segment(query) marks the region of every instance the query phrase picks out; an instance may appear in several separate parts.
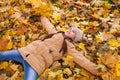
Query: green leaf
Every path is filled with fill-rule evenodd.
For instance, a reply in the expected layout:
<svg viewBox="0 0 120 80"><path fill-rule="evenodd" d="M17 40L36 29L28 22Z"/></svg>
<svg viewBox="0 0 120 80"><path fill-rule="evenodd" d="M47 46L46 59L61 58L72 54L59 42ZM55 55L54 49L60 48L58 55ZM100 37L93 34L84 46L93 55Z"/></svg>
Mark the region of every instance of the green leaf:
<svg viewBox="0 0 120 80"><path fill-rule="evenodd" d="M113 0L109 0L107 1L111 4L114 4Z"/></svg>
<svg viewBox="0 0 120 80"><path fill-rule="evenodd" d="M0 36L4 35L4 32L2 31L0 31Z"/></svg>
<svg viewBox="0 0 120 80"><path fill-rule="evenodd" d="M54 5L57 1L55 0L51 0L51 1Z"/></svg>
<svg viewBox="0 0 120 80"><path fill-rule="evenodd" d="M117 9L120 13L120 6L116 6Z"/></svg>
<svg viewBox="0 0 120 80"><path fill-rule="evenodd" d="M99 50L98 53L101 54L104 52L101 50Z"/></svg>
<svg viewBox="0 0 120 80"><path fill-rule="evenodd" d="M70 11L74 10L74 7L72 6L67 9Z"/></svg>

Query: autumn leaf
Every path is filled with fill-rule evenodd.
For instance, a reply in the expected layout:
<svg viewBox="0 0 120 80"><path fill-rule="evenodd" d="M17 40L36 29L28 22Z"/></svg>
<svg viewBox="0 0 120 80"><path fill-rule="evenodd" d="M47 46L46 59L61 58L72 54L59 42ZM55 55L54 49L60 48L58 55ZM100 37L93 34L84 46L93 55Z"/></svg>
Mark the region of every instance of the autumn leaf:
<svg viewBox="0 0 120 80"><path fill-rule="evenodd" d="M55 61L52 65L51 67L52 71L56 71L61 69L62 66L61 65L58 61Z"/></svg>
<svg viewBox="0 0 120 80"><path fill-rule="evenodd" d="M5 73L1 75L0 76L0 80L6 80L8 78Z"/></svg>
<svg viewBox="0 0 120 80"><path fill-rule="evenodd" d="M105 18L108 17L108 10L103 10L102 13Z"/></svg>
<svg viewBox="0 0 120 80"><path fill-rule="evenodd" d="M13 42L11 41L9 41L6 47L8 49L12 49L13 46Z"/></svg>
<svg viewBox="0 0 120 80"><path fill-rule="evenodd" d="M30 0L30 1L34 8L36 8L40 7L40 6L42 3L42 1L40 0Z"/></svg>
<svg viewBox="0 0 120 80"><path fill-rule="evenodd" d="M110 39L112 40L109 40L108 44L113 47L120 47L120 41L119 41L115 39Z"/></svg>
<svg viewBox="0 0 120 80"><path fill-rule="evenodd" d="M120 28L120 13L119 15L120 8L119 10L120 1L118 0L64 0L0 0L0 51L4 50L8 50L17 49L24 46L37 39L44 39L44 38L47 34L46 30L45 29L42 25L40 20L40 16L46 16L51 22L55 27L57 31L65 31L72 26L76 26L83 30L85 39L84 40L78 43L74 43L76 44L75 46L78 51L84 51L85 55L86 58L92 60L93 63L97 63L103 72L100 73L105 73L98 76L100 77L92 75L88 73L81 67L77 65L74 61L73 57L65 55L60 62L58 61L54 63L53 64L53 65L46 69L41 76L44 78L38 78L38 80L74 80L72 79L79 80L92 80L96 79L97 80L101 79L106 80L119 80L120 71L119 70L119 59L116 57L120 56L119 51L120 53L120 40L119 36ZM12 61L7 63L1 60L0 64L0 68L3 68L2 71L0 69L0 80L10 79L10 76L13 76L12 80L23 80L24 73L22 65L17 69L18 64ZM104 66L108 66L105 69ZM99 53L103 53L101 54L99 56Z"/></svg>
<svg viewBox="0 0 120 80"><path fill-rule="evenodd" d="M65 77L64 79L63 74L58 74L57 78L58 76L57 80L65 80Z"/></svg>
<svg viewBox="0 0 120 80"><path fill-rule="evenodd" d="M19 72L20 71L16 71L12 77L9 79L13 80L18 76Z"/></svg>
<svg viewBox="0 0 120 80"><path fill-rule="evenodd" d="M17 32L15 33L23 35L27 30L26 26L21 26L23 25L19 26L17 29Z"/></svg>
<svg viewBox="0 0 120 80"><path fill-rule="evenodd" d="M65 59L65 63L68 64L72 69L74 66L74 61L73 63L74 59L72 56L68 55Z"/></svg>
<svg viewBox="0 0 120 80"><path fill-rule="evenodd" d="M63 73L68 75L68 76L72 75L72 71L68 68L65 68L63 72Z"/></svg>
<svg viewBox="0 0 120 80"><path fill-rule="evenodd" d="M0 69L6 69L8 66L8 62L4 61L6 62L2 62L0 65Z"/></svg>
<svg viewBox="0 0 120 80"><path fill-rule="evenodd" d="M113 12L113 14L118 14L119 12L119 10L115 9Z"/></svg>
<svg viewBox="0 0 120 80"><path fill-rule="evenodd" d="M114 38L115 37L111 34L103 32L104 33L100 33L100 37L101 36L100 38L103 40L101 41L107 41Z"/></svg>
<svg viewBox="0 0 120 80"><path fill-rule="evenodd" d="M81 42L81 43L78 44L78 48L83 49L81 50L85 50L85 44Z"/></svg>
<svg viewBox="0 0 120 80"><path fill-rule="evenodd" d="M0 12L4 12L9 10L10 8L10 6L5 6L7 7L0 7Z"/></svg>
<svg viewBox="0 0 120 80"><path fill-rule="evenodd" d="M17 71L18 69L18 65L14 64L13 63L10 67L12 70Z"/></svg>
<svg viewBox="0 0 120 80"><path fill-rule="evenodd" d="M59 13L53 13L53 18L57 21L61 20L61 14Z"/></svg>
<svg viewBox="0 0 120 80"><path fill-rule="evenodd" d="M2 40L0 43L0 49L2 50L6 50L6 47L8 43L8 40Z"/></svg>
<svg viewBox="0 0 120 80"><path fill-rule="evenodd" d="M37 14L40 14L46 16L50 16L52 11L51 5L49 1L47 1L47 0L43 2L44 1L38 0L30 0L30 1L33 6L33 8Z"/></svg>
<svg viewBox="0 0 120 80"><path fill-rule="evenodd" d="M116 65L115 69L117 77L118 76L120 76L120 59Z"/></svg>
<svg viewBox="0 0 120 80"><path fill-rule="evenodd" d="M21 46L25 46L25 35L21 35Z"/></svg>

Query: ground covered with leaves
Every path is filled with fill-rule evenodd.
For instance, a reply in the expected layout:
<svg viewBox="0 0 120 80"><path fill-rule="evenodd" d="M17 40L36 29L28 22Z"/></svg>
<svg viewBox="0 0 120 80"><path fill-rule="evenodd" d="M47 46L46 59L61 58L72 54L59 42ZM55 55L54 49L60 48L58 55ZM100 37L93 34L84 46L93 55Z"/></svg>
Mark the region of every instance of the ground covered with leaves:
<svg viewBox="0 0 120 80"><path fill-rule="evenodd" d="M50 21L51 21L58 31L64 31L70 27L71 26L76 26L84 31L84 40L78 43L76 43L76 48L86 57L93 62L98 65L98 70L99 68L101 72L101 76L95 76L85 70L81 67L77 65L74 61L72 56L68 56L64 57L60 60L54 62L52 66L44 71L37 80L120 80L120 26L120 0L52 0L50 1L44 0L0 0L0 50L3 51L8 50L17 49L26 45L35 40L39 39L43 39L47 34L46 30L44 28L41 24L40 20L40 16L43 15L48 17ZM23 80L24 72L22 65L13 61L1 61L0 64L0 80Z"/></svg>

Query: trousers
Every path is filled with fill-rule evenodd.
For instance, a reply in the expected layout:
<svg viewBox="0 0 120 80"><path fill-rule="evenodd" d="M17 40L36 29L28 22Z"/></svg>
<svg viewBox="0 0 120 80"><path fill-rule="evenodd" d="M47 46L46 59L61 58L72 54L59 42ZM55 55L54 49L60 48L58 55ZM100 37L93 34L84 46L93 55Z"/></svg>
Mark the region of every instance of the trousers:
<svg viewBox="0 0 120 80"><path fill-rule="evenodd" d="M24 80L37 80L38 76L38 73L26 62L20 54L18 50L8 50L10 51L6 51L0 52L0 61L7 61L12 60L18 62L22 64L24 68Z"/></svg>

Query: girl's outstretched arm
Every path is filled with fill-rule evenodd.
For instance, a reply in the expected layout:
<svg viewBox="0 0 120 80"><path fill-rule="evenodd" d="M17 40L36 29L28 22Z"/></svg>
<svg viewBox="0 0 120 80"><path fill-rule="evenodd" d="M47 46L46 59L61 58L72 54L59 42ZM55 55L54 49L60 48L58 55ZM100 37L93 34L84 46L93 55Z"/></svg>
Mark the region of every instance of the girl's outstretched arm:
<svg viewBox="0 0 120 80"><path fill-rule="evenodd" d="M58 32L57 31L55 28L55 27L46 17L42 16L40 17L42 25L44 26L48 33L49 34Z"/></svg>
<svg viewBox="0 0 120 80"><path fill-rule="evenodd" d="M76 63L83 68L95 75L99 75L99 72L96 64L92 62L83 55L83 54L76 50L75 46L68 41L67 42L68 47L66 48L68 48L67 53L67 55L69 55L73 56L75 63Z"/></svg>

